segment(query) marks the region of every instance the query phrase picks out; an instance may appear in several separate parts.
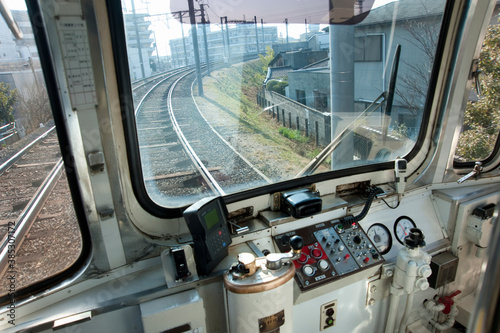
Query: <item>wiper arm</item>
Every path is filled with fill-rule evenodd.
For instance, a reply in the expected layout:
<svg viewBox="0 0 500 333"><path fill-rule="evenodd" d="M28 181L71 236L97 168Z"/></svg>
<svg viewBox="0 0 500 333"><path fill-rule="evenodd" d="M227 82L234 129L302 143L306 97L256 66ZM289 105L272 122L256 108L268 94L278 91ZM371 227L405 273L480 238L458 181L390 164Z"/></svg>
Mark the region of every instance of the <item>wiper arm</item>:
<svg viewBox="0 0 500 333"><path fill-rule="evenodd" d="M397 75L399 64L401 50L401 46L399 43L396 48L390 79L388 91L383 92L354 120L333 140L315 157L310 161L308 165L299 172L295 177L296 178L306 175L312 174L338 146L346 135L350 133L367 117L384 104L386 104L385 115L385 119L389 119L391 113L394 96ZM387 135L387 131L389 124L387 124L387 120L385 120L383 128L384 140ZM379 104L379 100L382 100Z"/></svg>
<svg viewBox="0 0 500 333"><path fill-rule="evenodd" d="M399 43L396 47L390 79L389 86L387 93L387 99L385 111L385 119L383 127L383 139L387 138L387 131L390 124L386 122L389 121L391 116L395 90L397 74L399 66L400 56L401 50L401 46Z"/></svg>
<svg viewBox="0 0 500 333"><path fill-rule="evenodd" d="M341 143L342 139L363 121L367 117L372 114L375 110L384 105L387 99L387 92L383 92L375 100L332 141L315 157L310 161L308 165L299 172L295 177L296 178L306 175L312 174L337 147Z"/></svg>

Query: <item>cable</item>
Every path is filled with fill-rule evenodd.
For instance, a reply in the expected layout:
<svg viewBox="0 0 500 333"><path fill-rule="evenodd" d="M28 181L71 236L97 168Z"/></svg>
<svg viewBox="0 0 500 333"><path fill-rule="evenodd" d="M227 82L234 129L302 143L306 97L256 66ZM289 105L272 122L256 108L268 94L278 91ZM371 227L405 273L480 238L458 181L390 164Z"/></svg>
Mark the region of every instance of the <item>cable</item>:
<svg viewBox="0 0 500 333"><path fill-rule="evenodd" d="M399 207L401 200L401 198L399 194L398 196L398 200L396 206L390 206L388 202L383 198L382 199L383 202L391 209L395 209Z"/></svg>
<svg viewBox="0 0 500 333"><path fill-rule="evenodd" d="M356 216L352 216L352 215L344 217L341 221L344 227L348 228L347 227L362 220L367 214L371 206L373 200L377 194L383 193L383 190L378 187L373 187L370 192L368 196L368 198L363 209L360 214Z"/></svg>

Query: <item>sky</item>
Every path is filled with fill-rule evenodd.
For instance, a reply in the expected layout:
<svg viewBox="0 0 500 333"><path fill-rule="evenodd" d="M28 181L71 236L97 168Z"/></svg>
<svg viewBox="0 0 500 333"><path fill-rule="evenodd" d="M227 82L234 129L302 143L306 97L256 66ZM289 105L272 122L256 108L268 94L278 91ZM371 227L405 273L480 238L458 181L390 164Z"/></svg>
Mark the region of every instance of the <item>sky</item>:
<svg viewBox="0 0 500 333"><path fill-rule="evenodd" d="M288 37L299 38L306 30L304 18L310 23L327 23L329 0L254 0L250 1L244 0L202 0L203 3L208 4L207 13L213 24L212 30L219 29L220 17L226 16L233 19L251 21L256 14L258 23L260 19L257 8L266 8L264 23L272 23L278 25L278 36L286 38L286 26L284 22L285 15L288 20ZM179 22L173 19L165 20L165 14L174 11L187 9L187 0L135 0L136 12L143 12L147 11L153 16L151 26L156 39L160 56L168 53L168 39L177 38L183 37ZM25 2L21 0L4 0L11 10L26 10ZM372 9L381 6L396 0L375 0ZM123 0L121 4L131 12L131 0ZM368 6L373 0L364 0L364 6ZM187 36L188 24L184 24L185 35ZM164 34L167 29L170 34ZM320 28L325 27L321 24Z"/></svg>
<svg viewBox="0 0 500 333"><path fill-rule="evenodd" d="M4 0L4 2L6 2L9 9L14 10L26 10L26 8L25 1L21 0Z"/></svg>

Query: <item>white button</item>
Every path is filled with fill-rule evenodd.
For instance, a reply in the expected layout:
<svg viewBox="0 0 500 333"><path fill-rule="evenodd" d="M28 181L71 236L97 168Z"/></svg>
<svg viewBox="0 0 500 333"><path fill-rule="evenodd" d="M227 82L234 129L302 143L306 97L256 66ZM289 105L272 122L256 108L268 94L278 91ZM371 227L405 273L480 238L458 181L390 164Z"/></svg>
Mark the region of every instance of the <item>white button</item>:
<svg viewBox="0 0 500 333"><path fill-rule="evenodd" d="M303 273L308 276L312 276L314 274L314 270L313 267L309 265L305 265L302 269Z"/></svg>
<svg viewBox="0 0 500 333"><path fill-rule="evenodd" d="M326 271L329 267L329 263L325 260L321 259L323 260L319 260L317 265L319 266L317 267L323 271Z"/></svg>

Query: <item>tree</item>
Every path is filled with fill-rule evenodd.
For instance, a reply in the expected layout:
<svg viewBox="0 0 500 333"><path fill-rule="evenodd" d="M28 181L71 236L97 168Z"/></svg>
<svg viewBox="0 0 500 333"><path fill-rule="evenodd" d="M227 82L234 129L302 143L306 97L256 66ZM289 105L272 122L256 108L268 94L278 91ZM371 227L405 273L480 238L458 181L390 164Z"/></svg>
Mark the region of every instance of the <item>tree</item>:
<svg viewBox="0 0 500 333"><path fill-rule="evenodd" d="M469 161L482 160L488 157L492 152L499 133L500 123L500 27L497 25L490 25L486 34L481 51L479 62L479 67L482 72L480 81L481 89L481 95L478 101L470 101L467 103L462 131L459 140L456 151L457 159L464 161Z"/></svg>
<svg viewBox="0 0 500 333"><path fill-rule="evenodd" d="M274 51L271 47L267 46L266 49L266 55L259 54L259 57L261 61L262 65L262 71L264 75L266 75L269 63L274 59L275 55Z"/></svg>
<svg viewBox="0 0 500 333"><path fill-rule="evenodd" d="M24 94L19 97L19 105L18 109L19 115L23 120L25 127L28 132L31 132L37 129L41 123L45 123L52 118L52 114L47 92L45 86L35 83L25 86L23 89Z"/></svg>
<svg viewBox="0 0 500 333"><path fill-rule="evenodd" d="M268 90L273 91L282 95L285 95L285 89L287 85L288 87L288 82L285 80L270 80L267 84L266 86Z"/></svg>
<svg viewBox="0 0 500 333"><path fill-rule="evenodd" d="M418 63L414 63L406 61L401 61L407 68L404 75L398 78L397 92L403 107L410 111L413 115L418 116L423 109L423 105L426 99L429 83L439 35L440 25L440 20L432 17L425 8L427 20L408 20L403 24L403 28L409 33L410 38L404 39L421 51L422 58Z"/></svg>
<svg viewBox="0 0 500 333"><path fill-rule="evenodd" d="M18 93L16 89L10 89L10 85L0 81L0 124L4 124L9 123L14 121L13 111L14 109L14 105L18 98Z"/></svg>

